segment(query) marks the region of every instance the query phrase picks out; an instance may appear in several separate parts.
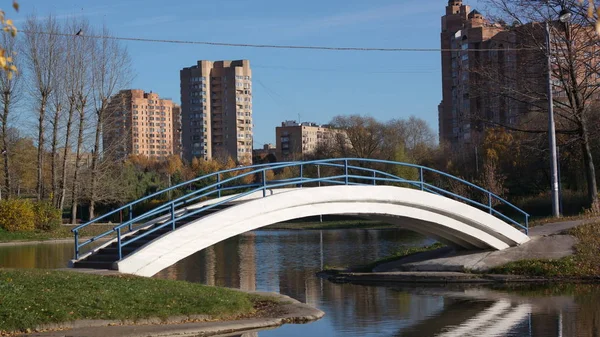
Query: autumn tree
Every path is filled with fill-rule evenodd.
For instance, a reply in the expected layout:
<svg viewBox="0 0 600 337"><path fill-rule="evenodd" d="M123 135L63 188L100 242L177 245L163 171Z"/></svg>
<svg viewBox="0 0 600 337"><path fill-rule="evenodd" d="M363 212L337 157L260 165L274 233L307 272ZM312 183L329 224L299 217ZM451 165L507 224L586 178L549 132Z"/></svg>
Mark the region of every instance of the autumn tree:
<svg viewBox="0 0 600 337"><path fill-rule="evenodd" d="M161 171L165 173L167 177L168 185L169 189L172 185L172 178L175 173L181 172L184 166L180 156L175 155L171 155L167 157L161 163ZM169 192L169 199L171 196L171 192Z"/></svg>
<svg viewBox="0 0 600 337"><path fill-rule="evenodd" d="M9 45L8 41L2 40L0 47L0 69L4 72L11 76L17 72L17 66L14 62L14 50ZM13 39L17 34L17 28L14 26L13 21L7 18L4 11L0 9L0 27L3 32L8 34ZM13 0L13 7L17 12L19 9L19 5L17 0Z"/></svg>
<svg viewBox="0 0 600 337"><path fill-rule="evenodd" d="M37 150L32 139L28 138L21 138L16 132L13 137L10 155L11 169L10 167L11 186L13 186L16 196L20 197L23 192L28 194L36 190L36 154Z"/></svg>
<svg viewBox="0 0 600 337"><path fill-rule="evenodd" d="M12 113L13 108L21 96L20 84L22 83L20 73L11 70L7 71L0 71L0 104L2 108L2 114L0 118L1 127L0 134L2 145L2 153L4 168L4 188L9 199L12 193L11 184L11 180L10 153L13 149L9 145L9 131L10 123L14 118ZM0 40L4 52L9 55L14 55L16 48L16 41L11 33L4 32L0 32L1 35ZM16 69L17 63L13 56L11 60L13 68L9 69Z"/></svg>
<svg viewBox="0 0 600 337"><path fill-rule="evenodd" d="M473 70L489 87L495 89L485 94L499 97L506 101L518 111L519 124L501 121L493 123L516 131L527 133L546 133L548 129L547 122L547 96L546 87L548 82L546 61L549 57L551 61L550 73L553 90L553 101L557 136L565 142L558 146L576 146L581 154L582 168L585 175L588 200L589 204L594 205L598 203L598 195L594 157L592 150L592 140L600 135L600 129L589 123L599 114L596 105L597 97L600 93L600 81L597 75L600 71L597 51L600 46L600 42L593 27L596 16L589 13L587 4L577 0L548 1L486 0L496 15L496 21L516 22L507 35L511 40L509 45L517 48L511 52L513 71L503 71L498 67L491 67L485 64L475 65ZM567 9L572 15L570 22L563 23L557 20L559 13ZM549 22L551 49L547 48L544 23ZM488 118L483 118L482 122L489 122Z"/></svg>

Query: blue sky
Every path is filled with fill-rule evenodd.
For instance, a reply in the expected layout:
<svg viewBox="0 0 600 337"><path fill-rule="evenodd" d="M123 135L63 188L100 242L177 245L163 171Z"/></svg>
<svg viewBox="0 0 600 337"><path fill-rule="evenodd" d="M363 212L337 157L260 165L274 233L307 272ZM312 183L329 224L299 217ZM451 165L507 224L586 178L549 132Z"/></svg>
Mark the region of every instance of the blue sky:
<svg viewBox="0 0 600 337"><path fill-rule="evenodd" d="M281 121L290 119L326 123L338 114L358 114L369 115L381 120L417 116L426 120L437 135L437 106L441 99L440 52L351 52L263 49L164 44L139 42L124 42L131 55L136 76L131 87L155 92L179 102L179 69L193 65L198 60L249 59L253 72L253 104L255 147L275 140L275 128ZM400 48L439 48L440 16L444 14L446 0L324 0L285 1L275 0L223 0L217 1L195 0L166 1L148 0L97 1L83 0L20 0L20 13L6 9L8 16L15 19L17 27L26 15L34 11L40 16L52 13L62 20L71 16L86 16L95 26L105 23L115 36L166 39L266 44Z"/></svg>

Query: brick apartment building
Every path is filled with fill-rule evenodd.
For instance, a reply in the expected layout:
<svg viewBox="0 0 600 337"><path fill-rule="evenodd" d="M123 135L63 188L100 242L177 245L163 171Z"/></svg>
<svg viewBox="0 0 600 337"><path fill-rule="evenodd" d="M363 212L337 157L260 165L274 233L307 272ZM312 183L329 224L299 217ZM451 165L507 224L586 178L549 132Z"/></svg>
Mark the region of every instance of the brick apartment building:
<svg viewBox="0 0 600 337"><path fill-rule="evenodd" d="M482 132L486 124L513 125L519 122L523 116L535 111L547 113L547 60L544 23L535 22L510 26L505 23L490 23L476 10L472 10L460 0L449 0L441 24L442 101L438 107L440 142L458 148L481 141ZM576 80L597 85L599 81L598 70L599 57L594 44L585 45L593 34L593 27L571 25L568 27L557 20L551 21L552 79L554 100L566 99L565 89L558 77L566 57L561 54L565 49L565 30L577 30L582 38L571 38L577 54ZM589 30L589 35L581 32Z"/></svg>
<svg viewBox="0 0 600 337"><path fill-rule="evenodd" d="M249 60L225 61L213 61L199 60L196 65L180 70L183 157L190 162L195 157L208 159L230 157L240 163L249 163L252 159L253 140L252 97L252 75Z"/></svg>
<svg viewBox="0 0 600 337"><path fill-rule="evenodd" d="M180 108L171 99L161 99L157 93L147 93L142 90L129 89L123 90L111 98L108 109L108 115L105 119L103 127L103 147L105 155L120 159L125 158L129 155L141 155L153 159L163 159L173 154L180 155L181 133Z"/></svg>

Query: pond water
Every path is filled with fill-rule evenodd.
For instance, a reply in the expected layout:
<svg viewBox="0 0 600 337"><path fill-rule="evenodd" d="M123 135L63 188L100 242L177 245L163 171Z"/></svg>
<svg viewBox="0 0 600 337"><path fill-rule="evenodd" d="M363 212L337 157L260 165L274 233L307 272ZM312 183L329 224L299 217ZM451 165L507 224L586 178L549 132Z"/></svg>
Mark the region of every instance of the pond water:
<svg viewBox="0 0 600 337"><path fill-rule="evenodd" d="M282 293L319 308L327 314L323 319L309 324L287 325L276 329L240 334L244 337L315 336L557 336L600 336L600 285L530 285L485 287L464 285L369 285L335 284L316 277L315 273L326 266L340 266L370 262L374 259L385 256L402 247L424 245L433 242L414 233L400 230L350 230L254 231L232 238L195 254L160 272L155 277L159 278L185 280L204 284ZM34 245L0 247L0 267L27 268L60 268L66 266L73 253L72 244L40 244Z"/></svg>

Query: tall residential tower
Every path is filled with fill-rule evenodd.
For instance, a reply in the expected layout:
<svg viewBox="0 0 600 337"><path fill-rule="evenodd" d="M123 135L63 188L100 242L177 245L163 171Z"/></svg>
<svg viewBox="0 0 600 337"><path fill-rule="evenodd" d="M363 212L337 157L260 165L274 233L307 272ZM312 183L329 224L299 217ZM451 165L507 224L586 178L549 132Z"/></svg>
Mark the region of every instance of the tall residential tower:
<svg viewBox="0 0 600 337"><path fill-rule="evenodd" d="M505 50L514 44L514 38L503 25L489 23L477 10L471 11L470 7L463 4L462 0L449 0L446 8L446 12L441 21L441 40L442 88L442 101L438 107L439 121L439 134L440 142L459 147L472 142L477 142L476 138L481 130L481 119L492 119L502 123L510 117L506 114L511 110L505 101L486 87L491 82L484 79L485 75L479 70L484 69L494 69L499 75L506 71L514 73L515 56ZM498 51L487 52L494 49Z"/></svg>
<svg viewBox="0 0 600 337"><path fill-rule="evenodd" d="M229 157L240 163L251 163L253 138L252 107L252 75L249 60L223 61L213 61L199 60L196 65L180 70L180 77L183 157L190 162L195 156L207 160L215 158L225 159Z"/></svg>
<svg viewBox="0 0 600 337"><path fill-rule="evenodd" d="M103 124L103 147L105 155L121 159L131 155L141 155L153 159L164 159L172 154L180 155L178 148L180 143L179 118L179 107L169 99L161 99L158 94L135 89L122 90L110 99L107 115Z"/></svg>

